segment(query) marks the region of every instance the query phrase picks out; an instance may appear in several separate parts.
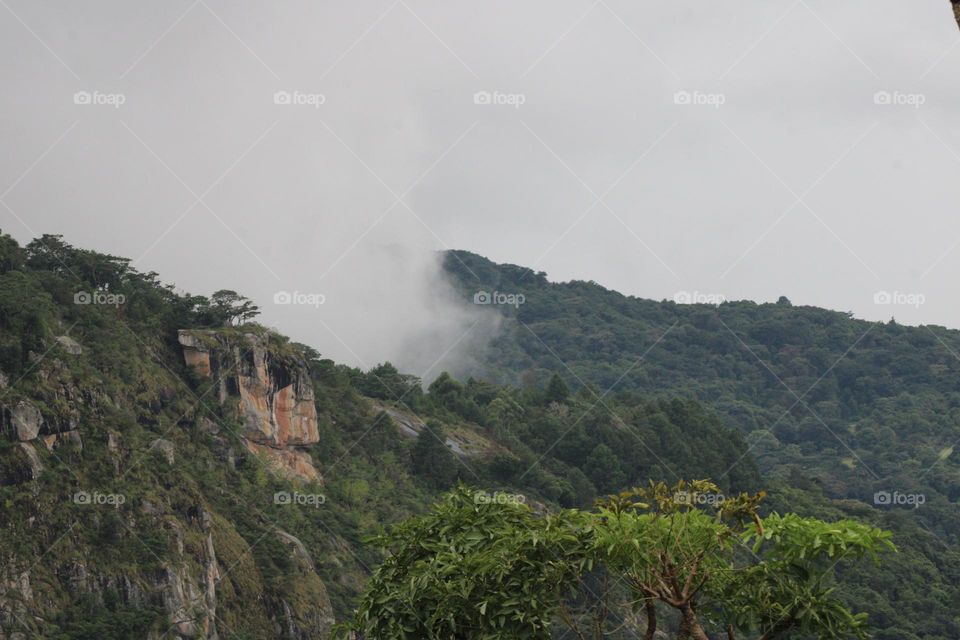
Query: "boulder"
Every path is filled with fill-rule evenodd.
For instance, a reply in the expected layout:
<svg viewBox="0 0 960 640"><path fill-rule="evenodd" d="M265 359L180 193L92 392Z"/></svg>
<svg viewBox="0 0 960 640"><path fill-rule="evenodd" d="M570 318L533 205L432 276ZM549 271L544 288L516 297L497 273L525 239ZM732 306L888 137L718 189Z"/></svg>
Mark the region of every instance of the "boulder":
<svg viewBox="0 0 960 640"><path fill-rule="evenodd" d="M159 451L169 465L173 465L175 461L175 447L173 443L162 438L158 438L153 441L150 446L150 449Z"/></svg>
<svg viewBox="0 0 960 640"><path fill-rule="evenodd" d="M19 400L11 410L5 411L8 415L4 416L4 420L12 430L16 439L23 442L35 439L39 434L43 425L43 417L39 409L29 401L25 400Z"/></svg>
<svg viewBox="0 0 960 640"><path fill-rule="evenodd" d="M56 342L68 353L72 355L80 355L84 352L82 346L75 340L68 336L64 335L56 337Z"/></svg>

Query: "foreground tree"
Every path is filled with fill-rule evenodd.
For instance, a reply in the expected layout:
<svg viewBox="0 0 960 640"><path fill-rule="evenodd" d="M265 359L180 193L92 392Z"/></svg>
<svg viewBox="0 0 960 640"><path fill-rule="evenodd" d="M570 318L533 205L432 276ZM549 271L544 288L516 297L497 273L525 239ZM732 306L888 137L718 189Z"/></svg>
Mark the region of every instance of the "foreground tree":
<svg viewBox="0 0 960 640"><path fill-rule="evenodd" d="M551 629L563 624L578 639L613 637L612 624L622 626L636 610L646 620L645 639L652 640L657 632L672 632L678 640L707 640L720 634L729 639L772 640L797 633L826 640L866 638L865 615L854 613L833 595L832 578L836 564L893 548L889 533L854 521L825 522L792 514L761 517L758 512L764 493L726 498L707 480L668 486L661 482L603 499L592 512L572 510L540 516L515 497L474 492L462 485L442 499L427 515L404 522L378 540L390 554L371 580L353 620L340 633L380 639L491 640L495 638L551 638ZM603 584L626 584L620 595L607 593L590 600L591 611L585 611L575 594L600 574Z"/></svg>
<svg viewBox="0 0 960 640"><path fill-rule="evenodd" d="M599 561L624 577L646 612L648 640L657 628L658 603L679 613L677 640L710 640L705 629L721 630L729 640L740 638L772 640L797 632L831 640L866 637L866 614L855 614L834 596L830 582L836 566L844 560L876 555L893 547L889 533L848 519L832 523L790 514L783 516L774 513L762 520L757 512L765 493L725 498L715 484L703 480L669 486L661 482L625 492L599 502L595 541Z"/></svg>
<svg viewBox="0 0 960 640"><path fill-rule="evenodd" d="M376 540L390 555L372 577L352 623L340 631L346 638L353 631L368 639L408 639L551 638L549 628L564 596L591 564L589 529L582 527L583 517L574 511L538 517L515 496L477 492L461 485L443 498L427 515L406 521Z"/></svg>

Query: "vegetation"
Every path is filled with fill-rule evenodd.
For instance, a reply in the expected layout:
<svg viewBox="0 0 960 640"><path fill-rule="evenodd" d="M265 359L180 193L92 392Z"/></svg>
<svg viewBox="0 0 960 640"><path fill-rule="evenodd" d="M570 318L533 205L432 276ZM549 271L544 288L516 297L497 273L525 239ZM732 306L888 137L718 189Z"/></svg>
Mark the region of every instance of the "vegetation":
<svg viewBox="0 0 960 640"><path fill-rule="evenodd" d="M828 523L814 518L773 514L761 519L758 509L764 494L745 494L718 501L719 487L707 481L680 482L671 487L661 482L602 499L592 511L570 510L540 515L515 499L498 500L462 485L438 501L427 515L407 520L376 540L391 553L372 578L352 623L340 628L345 638L350 631L385 640L414 638L475 640L499 638L559 638L564 629L579 639L616 637L633 609L644 611L646 639L669 628L677 639L709 640L708 632L728 637L772 640L796 633L827 639L866 638L865 614L855 614L832 594L831 580L837 564L892 549L889 533L849 520ZM604 576L602 594L585 608L575 596L596 575Z"/></svg>
<svg viewBox="0 0 960 640"><path fill-rule="evenodd" d="M518 307L490 306L483 310L504 315L503 330L470 373L503 384L545 385L557 374L578 394L589 388L628 403L638 398L682 398L702 403L719 416L721 424L740 431L770 493L768 503L780 510L826 519L857 518L893 531L902 551L881 570L866 564L850 569L841 598L869 609L876 636L882 640L960 638L960 625L955 612L960 603L960 514L955 505L960 492L960 470L954 448L960 433L960 332L937 326L906 327L894 322L876 323L855 319L851 314L795 305L785 298L769 305L742 301L711 305L645 300L622 295L591 282L550 283L544 274L515 265L498 265L466 251L447 254L446 269L468 302L477 289L523 294L526 302ZM693 474L710 475L722 484L727 480L723 470ZM677 478L664 472L651 478Z"/></svg>
<svg viewBox="0 0 960 640"><path fill-rule="evenodd" d="M822 633L796 604L815 601L820 618L851 638L861 632L863 612L880 640L960 638L956 498L960 481L950 446L957 437L957 365L943 348L960 351L955 331L862 323L841 314L794 306L739 303L711 308L632 300L585 282L554 286L538 275L464 256L489 289L525 288L526 304L506 309L506 329L473 377L444 374L427 384L386 362L366 372L340 365L255 323L256 306L232 291L206 296L182 294L119 258L73 247L54 235L21 246L0 233L0 599L0 630L59 638L137 638L171 628L156 584L174 564L199 577L208 535L218 551L217 627L223 638L270 637L284 608L300 609L328 594L337 620L355 620L356 611L378 614L365 595L377 587L399 613L406 598L426 598L455 613L460 559L439 553L445 540L479 551L478 562L497 553L507 574L481 573L475 586L493 597L469 625L496 611L519 611L538 634L574 624L589 638L600 620L613 638L646 629L652 603L660 630L678 631L684 594L646 591L672 570L651 550L671 539L656 533L675 525L705 545L704 532L722 533L710 556L737 568L741 584L716 572L693 596L699 625L709 633L752 638L774 622L750 608L760 601L788 618L794 637ZM323 487L285 480L243 446L235 418L216 402L217 390L185 366L176 331L208 328L228 339L258 333L272 352L307 361L316 397L320 442L305 449L324 479ZM675 486L684 477L715 477L716 491L728 496L770 494L754 507L766 534L754 558L746 548L758 542L753 516L661 504L650 478ZM31 470L10 424L10 412L22 399L35 405L52 431L80 433L80 442L33 443L42 469ZM409 534L431 531L406 557L434 580L445 574L452 582L428 592L397 592L390 580L411 568L391 563ZM819 581L816 570L887 545L872 527L892 530L900 550L882 564L842 562ZM442 512L425 508L460 482L489 488L477 501L442 500ZM322 507L295 508L274 502L280 491L324 494ZM306 579L302 564L276 531L296 537L323 582ZM922 506L873 505L874 492L924 495ZM538 587L521 603L495 599L495 588L528 582ZM124 503L101 508L75 502L78 491L125 496ZM816 522L842 523L840 533L877 543L822 546L834 533ZM623 536L630 530L645 549L599 546L600 535ZM463 531L511 531L469 543L436 518L450 518ZM9 590L24 570L32 576L33 604ZM565 548L576 563L548 566L547 543ZM800 559L781 554L781 540L809 548ZM159 437L174 445L173 465L153 446ZM666 555L674 569L691 570L691 556ZM631 486L645 489L594 504L597 497ZM383 524L422 517L388 533ZM427 549L447 564L426 566ZM799 403L777 379L805 394ZM449 630L449 614L430 623ZM530 557L532 565L505 561Z"/></svg>

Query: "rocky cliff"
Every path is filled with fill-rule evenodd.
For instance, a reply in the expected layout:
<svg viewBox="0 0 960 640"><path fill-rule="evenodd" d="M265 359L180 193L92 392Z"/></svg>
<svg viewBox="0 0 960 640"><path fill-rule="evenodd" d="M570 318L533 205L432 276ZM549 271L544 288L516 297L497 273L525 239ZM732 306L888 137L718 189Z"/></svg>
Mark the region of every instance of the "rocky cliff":
<svg viewBox="0 0 960 640"><path fill-rule="evenodd" d="M281 353L269 346L269 334L180 330L178 336L185 362L200 377L209 379L214 383L220 404L234 414L241 423L241 435L249 451L267 457L278 471L289 476L309 481L320 481L320 476L307 453L297 448L319 442L317 418L313 389L305 363L297 355Z"/></svg>
<svg viewBox="0 0 960 640"><path fill-rule="evenodd" d="M313 386L303 356L273 344L267 330L243 333L226 331L180 331L175 354L186 362L182 378L163 343L130 337L123 348L105 341L90 348L67 336L51 336L43 355L34 351L28 376L0 375L0 640L39 638L89 638L208 639L254 637L302 640L326 638L333 623L333 607L316 565L319 559L284 525L282 507L297 521L300 504L251 499L235 486L240 474L273 468L275 479L256 482L288 491L318 489L321 478L306 448L320 441ZM205 390L190 388L192 376L209 385L216 413L206 409ZM114 326L114 339L126 330Z"/></svg>

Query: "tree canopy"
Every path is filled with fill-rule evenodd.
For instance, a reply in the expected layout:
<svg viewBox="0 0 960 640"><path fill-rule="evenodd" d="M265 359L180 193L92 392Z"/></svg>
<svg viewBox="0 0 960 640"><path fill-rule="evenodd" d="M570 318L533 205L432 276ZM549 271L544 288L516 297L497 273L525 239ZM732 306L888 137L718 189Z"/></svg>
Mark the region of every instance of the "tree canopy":
<svg viewBox="0 0 960 640"><path fill-rule="evenodd" d="M352 622L339 631L380 639L484 640L498 638L554 638L563 630L581 639L606 637L631 618L632 612L642 611L647 640L661 629L679 640L709 640L709 633L724 633L729 639L774 640L796 632L826 640L866 639L866 614L853 612L834 595L834 568L839 564L894 549L890 533L849 519L830 522L788 514L759 515L764 493L723 497L717 484L702 480L674 484L654 483L599 500L594 509L539 513L521 500L497 498L461 485L442 497L426 515L409 519L374 541L388 550L387 558L373 576ZM585 590L594 597L579 597Z"/></svg>

